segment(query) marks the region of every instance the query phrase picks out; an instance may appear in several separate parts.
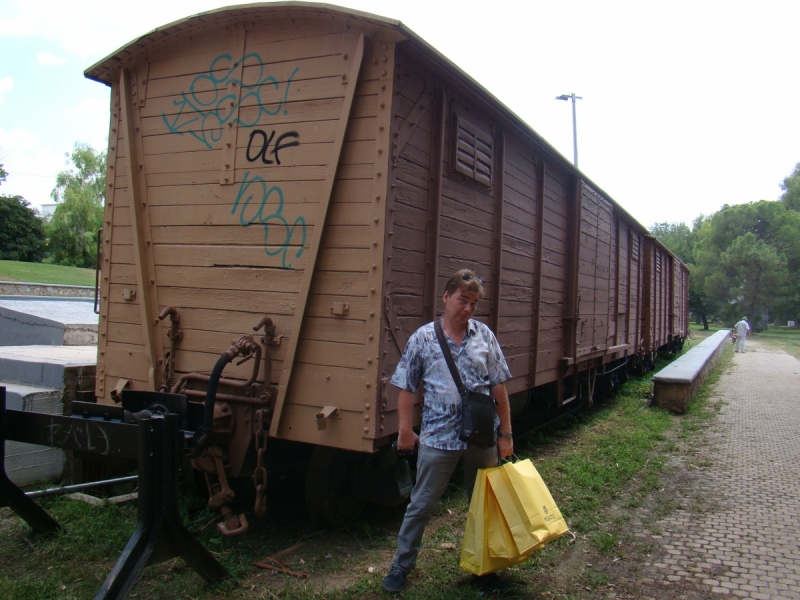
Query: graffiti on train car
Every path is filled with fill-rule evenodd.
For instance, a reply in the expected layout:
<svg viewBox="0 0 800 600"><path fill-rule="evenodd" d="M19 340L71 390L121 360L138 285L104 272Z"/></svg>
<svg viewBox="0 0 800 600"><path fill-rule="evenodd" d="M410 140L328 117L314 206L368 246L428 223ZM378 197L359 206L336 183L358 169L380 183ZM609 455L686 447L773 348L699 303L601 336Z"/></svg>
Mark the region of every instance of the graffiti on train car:
<svg viewBox="0 0 800 600"><path fill-rule="evenodd" d="M255 162L260 158L265 165L273 164L272 160L267 158L267 152L271 143L275 136L276 131L272 130L268 137L264 130L256 129L251 132L248 142L246 157L249 162ZM293 130L282 134L278 137L269 153L274 156L276 165L281 165L279 155L279 151L291 147L299 146L299 134ZM260 135L260 147L258 142L254 145L255 137ZM253 150L257 150L255 156L251 154ZM285 142L284 140L294 138L292 141Z"/></svg>
<svg viewBox="0 0 800 600"><path fill-rule="evenodd" d="M162 112L162 119L169 132L181 135L186 133L194 137L209 149L222 139L222 127L229 122L242 127L249 128L258 125L263 116L274 116L282 112L287 115L289 110L284 107L287 102L291 83L300 68L294 68L283 86L276 77L266 74L262 58L257 53L248 53L241 60L244 68L251 67L259 69L254 83L245 84L234 76L238 63L228 54L221 54L211 61L208 71L195 76L187 90L182 91L179 98L172 102L179 110L172 119ZM240 105L257 109L250 119L238 115Z"/></svg>
<svg viewBox="0 0 800 600"><path fill-rule="evenodd" d="M91 421L67 424L51 423L48 427L48 442L50 446L64 447L71 442L77 449L108 456L111 448L108 435L101 425Z"/></svg>
<svg viewBox="0 0 800 600"><path fill-rule="evenodd" d="M283 215L284 203L284 196L283 191L279 186L268 184L264 178L259 175L250 177L250 173L246 172L240 185L231 214L235 214L239 210L239 220L242 226L248 227L253 224L262 224L264 231L264 250L268 256L281 256L283 269L289 269L292 265L287 262L287 254L291 247L291 242L297 230L300 234L299 248L293 257L300 258L303 253L306 239L306 224L303 216L298 216L291 226ZM275 230L279 232L270 239L270 232ZM280 237L281 233L285 234L281 241Z"/></svg>

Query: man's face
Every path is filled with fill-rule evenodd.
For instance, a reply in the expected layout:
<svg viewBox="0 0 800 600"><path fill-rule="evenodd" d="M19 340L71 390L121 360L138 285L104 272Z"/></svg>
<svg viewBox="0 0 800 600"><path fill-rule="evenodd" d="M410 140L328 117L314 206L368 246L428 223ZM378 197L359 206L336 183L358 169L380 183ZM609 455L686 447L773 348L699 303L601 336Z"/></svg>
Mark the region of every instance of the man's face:
<svg viewBox="0 0 800 600"><path fill-rule="evenodd" d="M460 327L464 327L475 312L479 301L479 293L459 290L451 295L446 291L443 298L445 306L444 311L448 321Z"/></svg>

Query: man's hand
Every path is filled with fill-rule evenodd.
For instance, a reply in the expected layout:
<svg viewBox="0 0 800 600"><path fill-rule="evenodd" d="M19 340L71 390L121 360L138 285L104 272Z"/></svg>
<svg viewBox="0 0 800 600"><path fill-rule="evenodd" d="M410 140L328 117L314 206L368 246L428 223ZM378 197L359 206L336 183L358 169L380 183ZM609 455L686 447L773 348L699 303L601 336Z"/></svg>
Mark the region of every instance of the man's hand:
<svg viewBox="0 0 800 600"><path fill-rule="evenodd" d="M508 459L513 453L513 440L505 438L497 438L497 444L498 454L501 460Z"/></svg>
<svg viewBox="0 0 800 600"><path fill-rule="evenodd" d="M405 452L413 452L418 444L419 442L419 436L412 430L405 430L407 431L400 430L398 437L398 441L397 445L398 451Z"/></svg>

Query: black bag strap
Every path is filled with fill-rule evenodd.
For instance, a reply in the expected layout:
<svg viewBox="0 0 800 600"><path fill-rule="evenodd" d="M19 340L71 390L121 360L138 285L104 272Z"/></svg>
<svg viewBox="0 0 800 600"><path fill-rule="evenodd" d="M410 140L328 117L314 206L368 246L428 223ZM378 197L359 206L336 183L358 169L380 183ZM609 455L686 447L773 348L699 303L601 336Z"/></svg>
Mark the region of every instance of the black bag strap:
<svg viewBox="0 0 800 600"><path fill-rule="evenodd" d="M443 354L459 393L462 398L466 392L462 380L455 364L448 344L445 338L443 328L441 324L441 320L434 320L434 328Z"/></svg>

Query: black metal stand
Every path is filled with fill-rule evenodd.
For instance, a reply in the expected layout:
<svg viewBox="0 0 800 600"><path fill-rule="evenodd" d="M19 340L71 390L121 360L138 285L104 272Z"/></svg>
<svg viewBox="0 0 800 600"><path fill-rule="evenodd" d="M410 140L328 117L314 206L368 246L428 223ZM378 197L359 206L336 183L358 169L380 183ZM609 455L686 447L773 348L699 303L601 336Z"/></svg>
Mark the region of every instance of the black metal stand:
<svg viewBox="0 0 800 600"><path fill-rule="evenodd" d="M24 492L9 479L5 470L5 442L7 438L6 399L6 387L0 387L0 505L7 505L28 523L35 532L47 534L56 534L64 529L43 509L33 500L27 497Z"/></svg>
<svg viewBox="0 0 800 600"><path fill-rule="evenodd" d="M229 576L228 572L213 556L184 526L180 517L178 503L177 473L181 458L179 415L169 414L163 418L143 419L140 423L140 440L138 518L136 529L94 600L125 598L146 565L160 562L178 554L209 583L217 583Z"/></svg>
<svg viewBox="0 0 800 600"><path fill-rule="evenodd" d="M50 534L62 531L61 526L43 509L8 478L5 472L5 441L9 439L45 445L93 452L107 456L133 456L133 450L138 442L138 467L139 485L137 525L125 548L94 600L121 600L125 598L145 567L176 556L182 557L199 575L212 584L220 582L230 574L184 526L179 513L178 498L179 469L182 463L182 433L178 414L168 414L161 418L140 418L138 426L111 420L110 414L101 407L83 406L82 416L45 415L6 410L6 389L0 386L0 505L8 505L36 531ZM138 434L138 441L134 442L132 433Z"/></svg>

